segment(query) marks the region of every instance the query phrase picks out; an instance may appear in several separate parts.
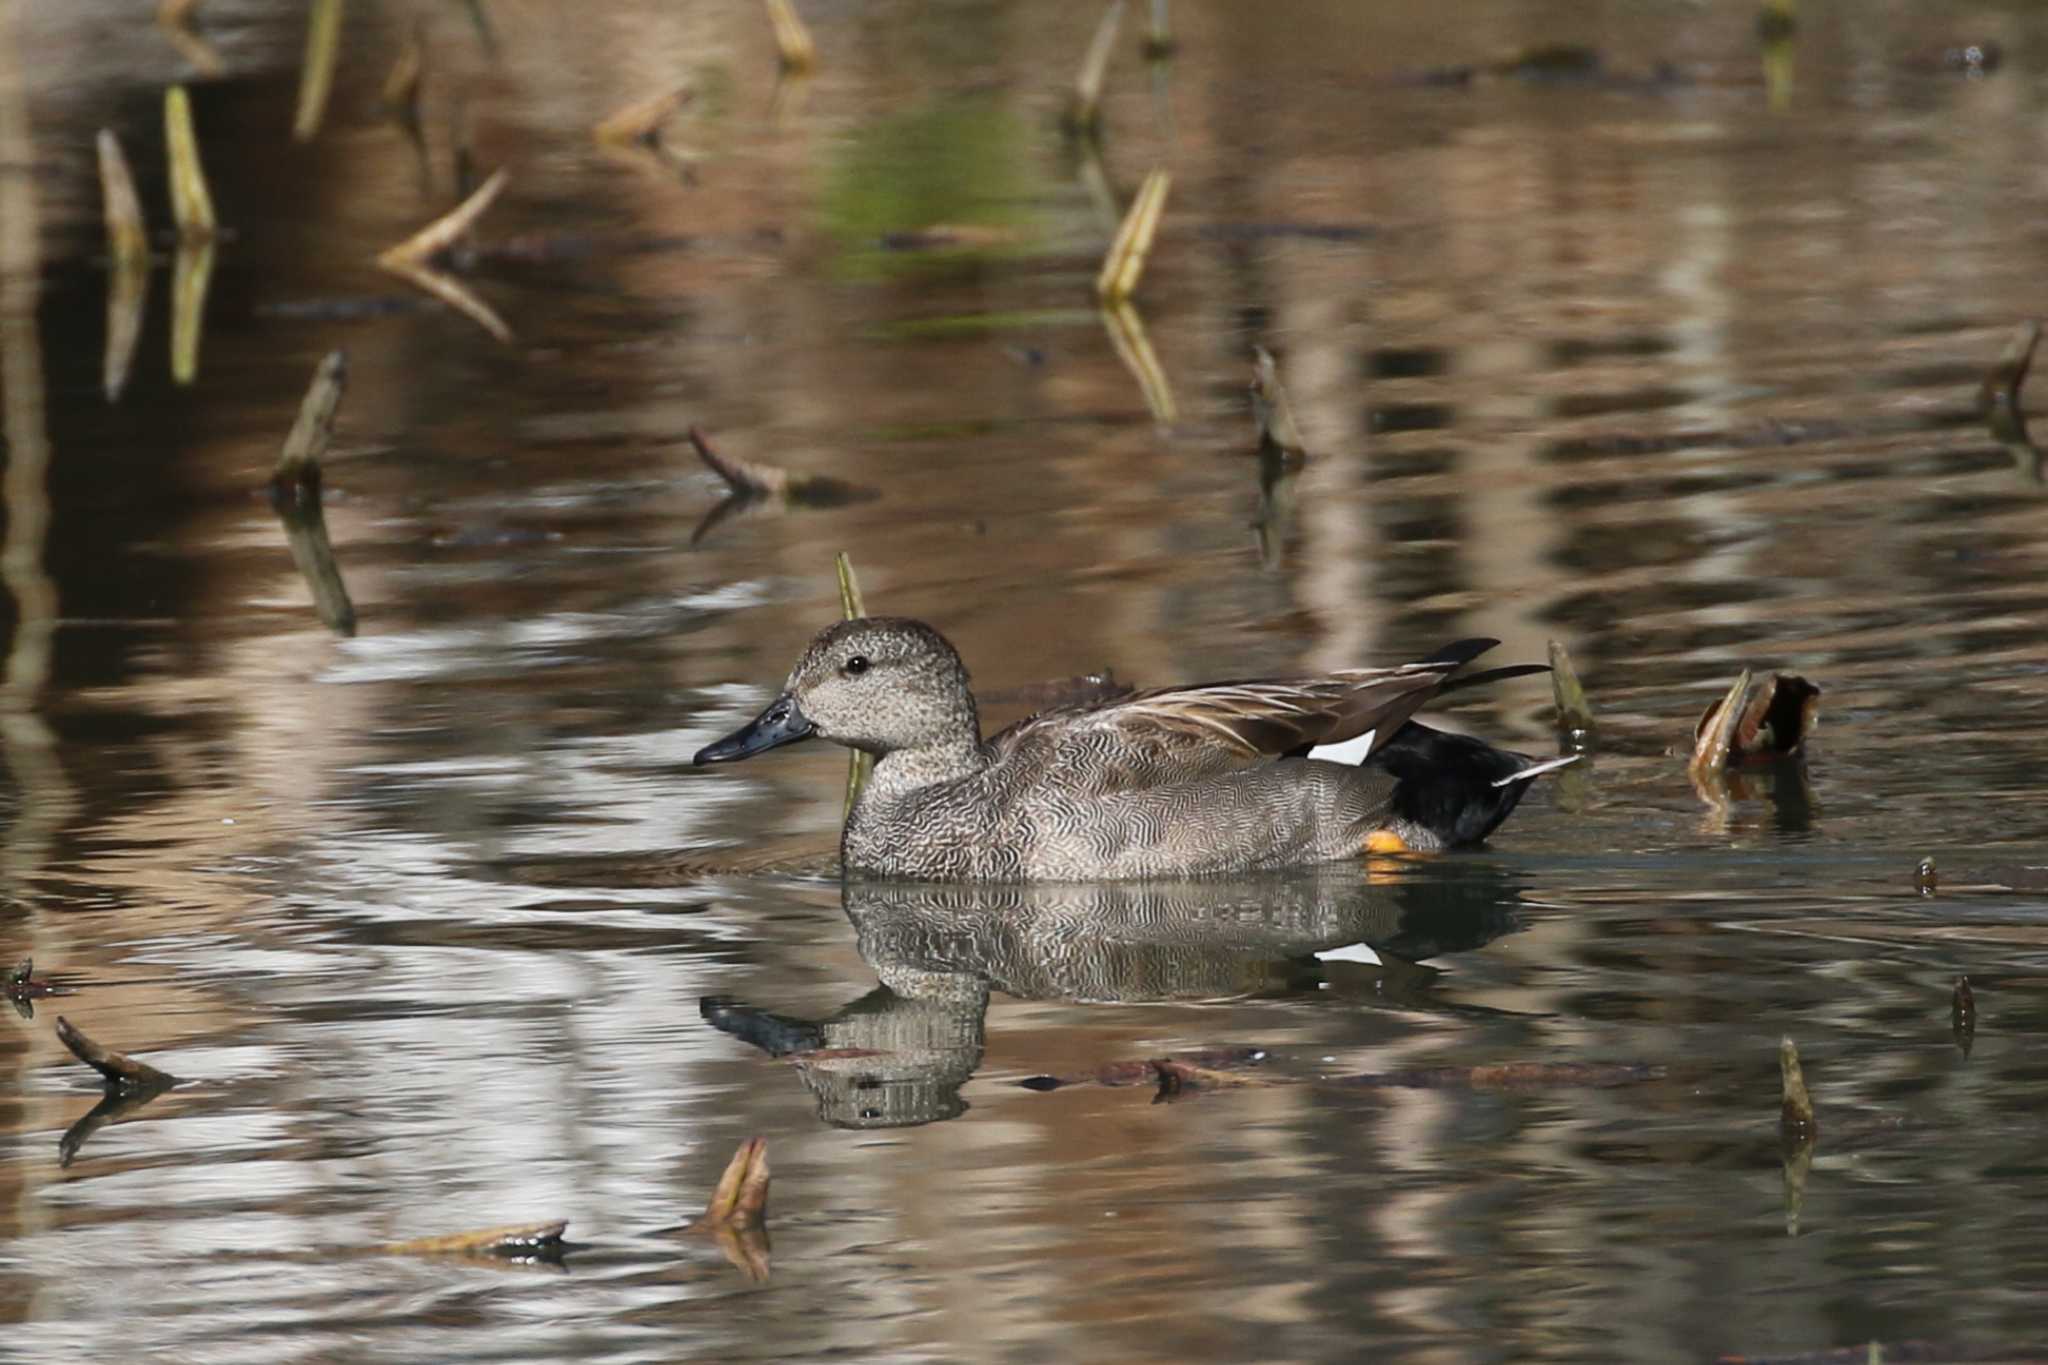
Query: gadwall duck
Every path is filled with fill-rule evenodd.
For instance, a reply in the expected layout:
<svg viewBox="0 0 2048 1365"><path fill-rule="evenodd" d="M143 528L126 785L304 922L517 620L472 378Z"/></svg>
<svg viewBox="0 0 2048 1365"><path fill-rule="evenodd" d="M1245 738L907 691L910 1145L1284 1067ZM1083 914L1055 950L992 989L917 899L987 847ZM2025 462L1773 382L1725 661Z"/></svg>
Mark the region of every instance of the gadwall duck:
<svg viewBox="0 0 2048 1365"><path fill-rule="evenodd" d="M931 626L905 618L867 617L837 624L818 634L789 676L785 689L754 721L695 754L696 765L736 760L815 735L874 755L875 766L846 820L840 848L847 872L912 880L1071 881L1222 874L1338 860L1370 852L1431 851L1480 841L1504 820L1536 776L1570 759L1537 762L1410 721L1417 709L1446 688L1543 671L1541 666L1509 667L1453 680L1458 669L1498 642L1463 640L1422 661L1391 668L1342 670L1306 678L1211 683L1138 692L1097 704L1048 709L983 740L966 670L954 648ZM1309 756L1332 745L1347 762Z"/></svg>

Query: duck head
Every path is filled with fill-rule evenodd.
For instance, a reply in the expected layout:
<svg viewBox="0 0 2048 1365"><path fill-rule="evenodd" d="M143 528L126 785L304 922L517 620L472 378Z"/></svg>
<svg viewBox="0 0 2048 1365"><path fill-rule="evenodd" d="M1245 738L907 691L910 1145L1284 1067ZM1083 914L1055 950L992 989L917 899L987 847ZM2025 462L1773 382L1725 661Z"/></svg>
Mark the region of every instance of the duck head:
<svg viewBox="0 0 2048 1365"><path fill-rule="evenodd" d="M836 624L818 634L790 674L782 693L746 726L698 751L693 761L699 765L742 759L813 735L881 757L898 750L979 742L978 719L964 666L952 646L932 627L908 618L866 617Z"/></svg>

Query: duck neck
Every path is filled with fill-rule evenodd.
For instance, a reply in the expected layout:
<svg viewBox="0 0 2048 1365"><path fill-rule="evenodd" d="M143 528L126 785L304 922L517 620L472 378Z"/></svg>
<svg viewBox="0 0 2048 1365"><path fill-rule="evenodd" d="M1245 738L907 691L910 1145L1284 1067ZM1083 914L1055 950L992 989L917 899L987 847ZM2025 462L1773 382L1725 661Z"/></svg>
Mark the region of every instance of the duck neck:
<svg viewBox="0 0 2048 1365"><path fill-rule="evenodd" d="M871 800L885 804L902 799L922 789L975 776L985 770L988 761L972 728L946 738L889 752L878 757L860 798L863 804Z"/></svg>

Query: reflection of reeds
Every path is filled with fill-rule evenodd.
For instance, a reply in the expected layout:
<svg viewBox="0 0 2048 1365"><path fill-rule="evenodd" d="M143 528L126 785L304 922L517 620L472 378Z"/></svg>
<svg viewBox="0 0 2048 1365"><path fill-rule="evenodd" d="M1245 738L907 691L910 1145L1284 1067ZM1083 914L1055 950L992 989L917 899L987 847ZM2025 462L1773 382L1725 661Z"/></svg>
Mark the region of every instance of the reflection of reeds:
<svg viewBox="0 0 2048 1365"><path fill-rule="evenodd" d="M835 564L844 618L853 621L866 615L862 595L848 554L842 551L836 555ZM872 768L872 759L866 752L854 748L850 752L848 776L843 816L849 815Z"/></svg>
<svg viewBox="0 0 2048 1365"><path fill-rule="evenodd" d="M499 52L499 45L495 31L480 0L463 0L486 57L495 62Z"/></svg>
<svg viewBox="0 0 2048 1365"><path fill-rule="evenodd" d="M196 379L205 305L215 261L216 247L212 240L181 241L173 260L171 366L174 380L181 385L189 385Z"/></svg>
<svg viewBox="0 0 2048 1365"><path fill-rule="evenodd" d="M200 0L160 0L156 16L157 25L166 38L203 77L217 77L223 69L217 51L196 31L195 18Z"/></svg>
<svg viewBox="0 0 2048 1365"><path fill-rule="evenodd" d="M0 762L9 774L9 818L0 824L0 880L10 887L27 887L45 871L57 832L71 827L80 808L79 793L66 772L64 755L75 751L54 733L43 697L53 671L61 604L48 553L56 508L50 489L52 459L43 327L49 323L39 199L49 193L45 178L25 172L51 153L35 137L27 83L14 76L25 50L14 44L16 10L0 22L0 59L10 73L0 80L0 164L12 168L0 175L0 453L0 582L10 619L0 664Z"/></svg>
<svg viewBox="0 0 2048 1365"><path fill-rule="evenodd" d="M183 86L173 85L167 90L165 98L165 121L166 143L174 221L181 239L187 241L207 240L215 235L217 224L198 149L188 93Z"/></svg>
<svg viewBox="0 0 2048 1365"><path fill-rule="evenodd" d="M61 1135L58 1146L60 1167L69 1167L89 1138L102 1127L120 1121L168 1090L174 1082L167 1081L159 1084L132 1085L108 1083L100 1100Z"/></svg>
<svg viewBox="0 0 2048 1365"><path fill-rule="evenodd" d="M510 342L513 337L512 329L485 302L454 277L442 272L418 266L388 265L387 270L446 303L470 318L501 342Z"/></svg>
<svg viewBox="0 0 2048 1365"><path fill-rule="evenodd" d="M425 49L420 27L416 24L409 32L381 89L380 98L384 107L398 117L417 123L419 102L425 62Z"/></svg>
<svg viewBox="0 0 2048 1365"><path fill-rule="evenodd" d="M809 72L815 64L816 54L815 44L807 28L796 13L790 0L765 0L773 28L782 69L792 74Z"/></svg>
<svg viewBox="0 0 2048 1365"><path fill-rule="evenodd" d="M1253 527L1261 568L1272 573L1283 567L1285 543L1294 510L1294 485L1300 463L1291 463L1273 451L1261 450L1259 458L1259 476L1260 497Z"/></svg>
<svg viewBox="0 0 2048 1365"><path fill-rule="evenodd" d="M1789 1138L1782 1143L1785 1224L1787 1236L1798 1236L1807 1183L1813 1160L1815 1144L1811 1136Z"/></svg>
<svg viewBox="0 0 2048 1365"><path fill-rule="evenodd" d="M1068 128L1077 133L1093 133L1100 125L1100 104L1107 68L1122 21L1127 0L1113 0L1098 25L1077 76L1067 115Z"/></svg>
<svg viewBox="0 0 2048 1365"><path fill-rule="evenodd" d="M1141 318L1128 302L1119 302L1102 308L1101 317L1119 358L1138 381L1144 400L1156 420L1163 424L1178 420L1177 406L1169 382L1151 346Z"/></svg>
<svg viewBox="0 0 2048 1365"><path fill-rule="evenodd" d="M336 634L347 638L356 634L357 618L325 525L317 469L311 478L294 486L293 499L276 498L275 503L294 564L308 585L319 620Z"/></svg>
<svg viewBox="0 0 2048 1365"><path fill-rule="evenodd" d="M309 141L319 130L330 93L338 55L343 13L343 0L312 0L309 14L307 38L293 127L294 138L299 141Z"/></svg>
<svg viewBox="0 0 2048 1365"><path fill-rule="evenodd" d="M97 146L109 256L107 332L103 361L103 389L109 402L118 398L126 383L141 328L148 287L150 264L146 225L133 179L116 135L104 128L98 133Z"/></svg>
<svg viewBox="0 0 2048 1365"><path fill-rule="evenodd" d="M1972 1050L1977 1011L1973 990L1966 975L1959 975L1955 981L1952 993L1952 1036L1966 1059Z"/></svg>
<svg viewBox="0 0 2048 1365"><path fill-rule="evenodd" d="M1148 174L1123 219L1107 253L1096 283L1097 296L1110 306L1121 303L1133 294L1141 278L1156 235L1171 182L1171 173L1159 167Z"/></svg>
<svg viewBox="0 0 2048 1365"><path fill-rule="evenodd" d="M1077 144L1076 174L1103 228L1114 236L1121 222L1121 214L1103 162L1099 144L1092 139Z"/></svg>
<svg viewBox="0 0 2048 1365"><path fill-rule="evenodd" d="M381 89L380 102L384 113L396 123L414 149L422 187L430 190L433 182L431 159L426 140L421 105L425 66L424 23L416 19Z"/></svg>
<svg viewBox="0 0 2048 1365"><path fill-rule="evenodd" d="M1790 107L1794 87L1795 65L1795 46L1789 37L1767 40L1762 47L1762 64L1769 108L1775 112L1782 112Z"/></svg>

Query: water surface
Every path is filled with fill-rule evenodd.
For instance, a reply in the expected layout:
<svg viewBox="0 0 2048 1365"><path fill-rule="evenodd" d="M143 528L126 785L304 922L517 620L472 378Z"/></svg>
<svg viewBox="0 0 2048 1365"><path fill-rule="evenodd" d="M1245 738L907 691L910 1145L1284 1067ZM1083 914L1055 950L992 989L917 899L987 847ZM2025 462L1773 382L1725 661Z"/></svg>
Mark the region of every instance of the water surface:
<svg viewBox="0 0 2048 1365"><path fill-rule="evenodd" d="M1802 4L1790 84L1774 102L1743 6L1496 4L1178 4L1172 64L1145 67L1134 13L1112 68L1099 153L1064 139L1058 118L1095 6L805 3L822 63L782 91L758 6L516 1L425 9L424 154L376 106L413 11L353 5L326 126L304 145L289 136L303 33L297 7L217 0L201 16L227 72L192 92L222 222L196 383L171 380L169 268L158 270L126 392L103 397L106 283L92 135L115 128L162 227L160 88L192 73L150 24L113 4L13 7L0 20L7 602L0 953L74 986L7 1030L0 1301L8 1349L27 1359L887 1359L1664 1360L1919 1340L2014 1353L2044 1337L2048 1002L2048 812L2043 485L1974 415L1974 387L2018 321L2048 311L2048 13L2023 2ZM827 873L845 759L820 745L701 773L688 756L758 708L837 603L831 557L850 552L871 608L933 620L990 690L1101 670L1149 683L1409 660L1461 635L1499 636L1503 662L1570 645L1600 712L1590 757L1534 794L1487 850L1431 863L1190 886L963 892L841 885ZM347 638L322 625L262 486L318 357L342 346L352 373L325 479L327 525L358 623ZM1826 689L1810 763L1702 797L1682 770L1694 718L1742 667L1798 671ZM375 270L373 256L453 202L458 124L479 168L511 171L468 280L515 332L507 345ZM1116 213L1154 165L1176 178L1137 312L1157 373L1135 374L1089 294ZM773 1274L757 1286L683 1227L746 1135L769 1139ZM57 1158L98 1089L53 1038L55 1014L188 1080ZM567 1217L566 1270L357 1254L395 1239ZM696 424L730 454L840 481L869 496L730 509L683 437ZM1278 353L1314 457L1263 490L1244 389L1255 341ZM1152 1057L1259 1051L1253 1087L1022 1086ZM588 130L615 106L687 79L697 94L666 135L692 165L602 152ZM1540 680L1459 695L1445 722L1535 753L1556 745ZM1824 1125L1794 1210L1778 1140L1776 1048L1797 1039ZM1539 1062L1655 1071L1625 1086L1364 1085L1343 1080ZM1595 79L1419 78L1556 40L1599 45ZM1979 1013L1967 1052L1950 1032L1951 983L1968 973ZM1999 68L1968 79L1943 53L1996 41Z"/></svg>

